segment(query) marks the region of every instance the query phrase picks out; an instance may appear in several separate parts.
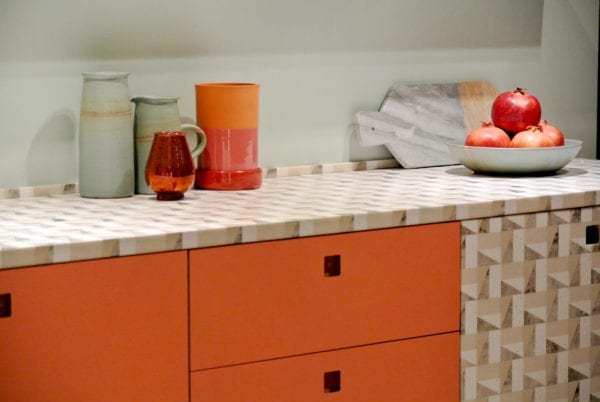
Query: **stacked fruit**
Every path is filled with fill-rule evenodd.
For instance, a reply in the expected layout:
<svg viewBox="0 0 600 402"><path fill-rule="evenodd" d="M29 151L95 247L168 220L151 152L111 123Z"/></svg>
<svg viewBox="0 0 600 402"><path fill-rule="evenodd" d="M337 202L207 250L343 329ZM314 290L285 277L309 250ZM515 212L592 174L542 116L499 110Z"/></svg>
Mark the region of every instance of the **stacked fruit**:
<svg viewBox="0 0 600 402"><path fill-rule="evenodd" d="M520 87L514 90L502 93L494 100L491 111L492 122L484 122L481 127L472 130L467 136L465 145L485 147L527 148L560 146L564 145L564 135L560 130L541 119L541 105L537 98Z"/></svg>

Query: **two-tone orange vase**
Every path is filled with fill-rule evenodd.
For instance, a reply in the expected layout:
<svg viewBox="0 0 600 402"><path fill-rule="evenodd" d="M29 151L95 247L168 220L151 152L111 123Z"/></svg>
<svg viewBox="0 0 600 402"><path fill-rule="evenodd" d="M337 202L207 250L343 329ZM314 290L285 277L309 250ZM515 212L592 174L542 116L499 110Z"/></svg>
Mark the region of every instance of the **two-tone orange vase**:
<svg viewBox="0 0 600 402"><path fill-rule="evenodd" d="M254 189L260 187L262 182L262 171L258 166L258 137L259 85L252 83L201 83L195 85L196 99L196 123L205 132L207 139L207 144L205 149L199 157L195 181L195 187L199 189L224 190L235 190Z"/></svg>

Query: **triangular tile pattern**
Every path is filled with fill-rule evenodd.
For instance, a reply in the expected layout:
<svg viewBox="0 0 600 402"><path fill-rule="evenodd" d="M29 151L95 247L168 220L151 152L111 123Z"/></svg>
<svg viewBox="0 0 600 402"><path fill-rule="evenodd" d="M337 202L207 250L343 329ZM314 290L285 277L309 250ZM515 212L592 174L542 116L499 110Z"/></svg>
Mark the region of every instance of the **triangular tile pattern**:
<svg viewBox="0 0 600 402"><path fill-rule="evenodd" d="M467 401L600 401L600 244L586 244L586 226L600 224L600 207L593 207L466 221L462 223L461 346L461 399Z"/></svg>

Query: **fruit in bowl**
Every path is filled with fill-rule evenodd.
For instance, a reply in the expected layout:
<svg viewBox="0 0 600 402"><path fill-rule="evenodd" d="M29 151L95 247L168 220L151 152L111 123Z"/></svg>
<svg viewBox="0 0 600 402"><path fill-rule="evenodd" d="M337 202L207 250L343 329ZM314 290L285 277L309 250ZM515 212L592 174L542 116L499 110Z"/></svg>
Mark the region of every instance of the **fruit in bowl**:
<svg viewBox="0 0 600 402"><path fill-rule="evenodd" d="M561 146L565 145L565 138L561 131L557 128L548 124L531 126L515 134L511 138L508 133L488 122L484 122L481 126L470 131L465 140L464 145L469 146L504 148L529 148L552 147Z"/></svg>
<svg viewBox="0 0 600 402"><path fill-rule="evenodd" d="M556 146L554 140L548 135L544 132L540 126L529 126L528 128L518 133L511 139L510 144L510 148L531 148L548 147L552 147Z"/></svg>
<svg viewBox="0 0 600 402"><path fill-rule="evenodd" d="M484 122L481 126L470 131L465 140L464 145L470 146L507 148L533 148L561 146L565 145L565 138L561 130L541 118L541 105L539 101L534 95L527 93L525 89L518 87L514 90L501 93L495 99L492 105L491 112L492 122Z"/></svg>
<svg viewBox="0 0 600 402"><path fill-rule="evenodd" d="M552 125L548 124L546 120L541 120L539 124L544 134L548 135L553 141L555 146L561 146L565 144L565 140L564 135L561 130L556 127Z"/></svg>
<svg viewBox="0 0 600 402"><path fill-rule="evenodd" d="M487 147L509 147L511 139L505 131L495 126L489 122L483 122L481 126L472 130L468 135L465 141L465 145Z"/></svg>
<svg viewBox="0 0 600 402"><path fill-rule="evenodd" d="M504 92L497 96L492 104L491 113L492 121L494 125L503 129L509 133L514 134L526 130L528 126L537 125L540 121L542 112L539 100L533 95L529 93L523 88L517 87L515 90Z"/></svg>
<svg viewBox="0 0 600 402"><path fill-rule="evenodd" d="M541 107L537 99L518 87L517 90L498 95L492 107L492 123L484 123L470 132L463 143L447 143L450 152L462 165L475 172L494 174L520 175L525 174L551 174L561 169L576 157L582 146L581 140L566 139L560 129L541 119Z"/></svg>

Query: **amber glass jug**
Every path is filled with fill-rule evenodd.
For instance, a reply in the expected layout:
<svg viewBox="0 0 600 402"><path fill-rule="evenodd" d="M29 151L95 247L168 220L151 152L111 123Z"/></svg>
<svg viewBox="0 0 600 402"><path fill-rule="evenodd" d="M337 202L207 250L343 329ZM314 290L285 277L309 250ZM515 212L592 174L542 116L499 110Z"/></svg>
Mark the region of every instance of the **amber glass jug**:
<svg viewBox="0 0 600 402"><path fill-rule="evenodd" d="M190 152L184 132L170 131L162 131L155 133L145 170L145 178L148 185L156 194L158 200L178 200L183 198L185 193L191 186L194 182L195 176L193 158L197 157L204 148L204 142L200 140L200 134L198 134L198 145Z"/></svg>

